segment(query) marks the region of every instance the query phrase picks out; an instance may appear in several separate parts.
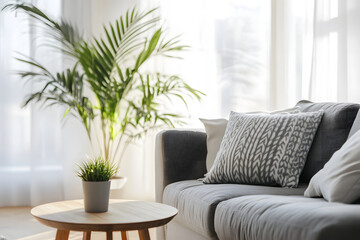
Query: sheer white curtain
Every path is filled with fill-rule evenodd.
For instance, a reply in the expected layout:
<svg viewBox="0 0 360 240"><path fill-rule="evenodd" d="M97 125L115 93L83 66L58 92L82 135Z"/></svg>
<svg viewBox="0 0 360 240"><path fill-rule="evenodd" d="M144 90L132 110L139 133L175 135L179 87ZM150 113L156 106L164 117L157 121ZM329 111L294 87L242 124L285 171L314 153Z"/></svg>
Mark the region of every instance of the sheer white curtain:
<svg viewBox="0 0 360 240"><path fill-rule="evenodd" d="M14 59L15 56L19 57L18 52L35 58L53 70L60 70L64 63L63 58L60 53L51 52L38 41L37 35L43 34L41 29L34 27L31 22L25 15L8 12L0 12L0 134L0 206L36 205L41 203L72 198L77 198L81 196L80 180L74 176L75 162L81 161L88 150L88 143L82 126L75 121L71 120L65 122L61 121L64 109L54 108L41 108L37 105L32 105L26 108L21 108L25 96L38 86L24 83L13 71L23 70L27 67ZM53 16L61 17L65 6L63 1L59 0L51 1L39 0L32 2ZM74 184L77 180L80 184Z"/></svg>
<svg viewBox="0 0 360 240"><path fill-rule="evenodd" d="M163 0L160 5L165 24L173 34L180 33L183 43L191 46L190 51L184 55L185 61L174 64L170 62L165 62L165 67L180 71L182 77L192 85L206 94L202 102L191 106L190 111L194 123L200 124L197 118L202 117L215 118L228 117L230 110L239 111L246 111L263 110L269 108L269 78L270 20L271 6L270 1L264 0L200 0L196 1L188 0Z"/></svg>
<svg viewBox="0 0 360 240"><path fill-rule="evenodd" d="M359 102L360 72L358 65L360 54L360 31L358 27L360 23L360 2L355 0L306 0L302 1L290 0L275 0L273 4L273 26L274 34L273 41L274 51L273 80L279 94L274 96L276 106L291 105L302 99L308 99L316 101Z"/></svg>
<svg viewBox="0 0 360 240"><path fill-rule="evenodd" d="M360 2L355 0L334 0L328 1L320 0L316 0L314 11L314 42L312 74L310 90L310 98L316 101L331 101L354 102L360 102L359 90L360 84L360 74L358 64L360 60L360 50L359 46L360 38L360 31L359 27L360 23Z"/></svg>

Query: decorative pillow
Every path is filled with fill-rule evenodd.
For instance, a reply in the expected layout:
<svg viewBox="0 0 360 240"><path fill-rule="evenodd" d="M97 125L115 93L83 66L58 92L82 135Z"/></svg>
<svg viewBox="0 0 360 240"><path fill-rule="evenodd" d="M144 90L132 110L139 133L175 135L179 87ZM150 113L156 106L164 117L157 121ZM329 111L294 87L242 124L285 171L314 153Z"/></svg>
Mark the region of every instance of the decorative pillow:
<svg viewBox="0 0 360 240"><path fill-rule="evenodd" d="M310 197L322 197L330 202L352 203L360 199L360 131L357 131L352 137L348 139L340 149L333 154L333 155L320 171L313 176L308 187L303 196Z"/></svg>
<svg viewBox="0 0 360 240"><path fill-rule="evenodd" d="M228 121L227 119L201 119L200 117L200 120L204 125L207 136L207 146L206 167L208 172L211 168L214 162L217 153L220 148L220 145L224 135Z"/></svg>
<svg viewBox="0 0 360 240"><path fill-rule="evenodd" d="M203 181L205 183L239 183L269 185L279 185L283 187L297 187L300 173L305 163L306 157L314 136L323 114L323 110L318 112L290 114L276 114L272 115L266 114L246 114L231 112L230 117L220 149L217 155L213 166Z"/></svg>
<svg viewBox="0 0 360 240"><path fill-rule="evenodd" d="M217 153L220 148L220 145L224 135L228 121L227 119L203 119L201 118L199 119L204 125L207 136L207 148L206 167L208 172L211 168L214 162ZM295 108L292 108L281 110L276 111L268 113L266 112L253 112L247 114L289 114L298 113L300 112L298 107L293 107Z"/></svg>

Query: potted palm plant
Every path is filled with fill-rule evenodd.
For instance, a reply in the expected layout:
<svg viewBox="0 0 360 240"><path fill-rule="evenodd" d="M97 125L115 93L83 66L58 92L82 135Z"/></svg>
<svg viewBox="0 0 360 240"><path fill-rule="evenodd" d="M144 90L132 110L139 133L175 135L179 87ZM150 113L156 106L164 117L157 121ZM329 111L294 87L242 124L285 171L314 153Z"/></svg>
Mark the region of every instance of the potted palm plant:
<svg viewBox="0 0 360 240"><path fill-rule="evenodd" d="M86 212L104 212L108 211L109 202L110 186L110 178L116 174L117 168L108 161L100 157L96 158L82 162L82 163L79 167L77 174L82 180L84 200L84 208Z"/></svg>
<svg viewBox="0 0 360 240"><path fill-rule="evenodd" d="M173 127L177 123L183 123L183 117L172 110L165 110L164 105L177 98L186 106L189 97L200 100L202 93L191 87L177 75L165 74L155 69L150 70L143 67L153 58L179 58L178 53L189 48L180 44L179 37L167 38L159 24L160 18L157 13L157 8L142 12L134 8L128 11L116 21L103 27L104 35L86 41L72 24L63 19L54 19L33 5L22 2L15 2L7 5L3 9L24 12L40 25L47 29L47 35L42 37L47 38L50 44L72 59L72 67L65 69L61 72L53 73L35 59L24 57L17 59L33 67L31 71L19 71L20 76L24 79L42 85L41 89L32 93L26 97L24 107L33 102L42 104L46 106L59 105L64 107L64 116L73 116L80 120L93 147L100 150L100 156L107 161L120 163L127 147L132 140L144 136L150 129L163 126Z"/></svg>

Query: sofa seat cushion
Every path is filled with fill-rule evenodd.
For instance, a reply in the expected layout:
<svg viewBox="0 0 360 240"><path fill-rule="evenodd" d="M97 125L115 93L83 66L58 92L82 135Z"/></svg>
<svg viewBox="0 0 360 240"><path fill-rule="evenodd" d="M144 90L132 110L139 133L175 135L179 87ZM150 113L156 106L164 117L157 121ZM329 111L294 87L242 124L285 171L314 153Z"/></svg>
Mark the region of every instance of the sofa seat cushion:
<svg viewBox="0 0 360 240"><path fill-rule="evenodd" d="M177 220L201 235L210 238L216 237L214 226L214 220L215 210L219 202L241 196L262 194L285 195L302 195L307 187L304 185L298 188L289 188L273 187L253 185L231 184L204 184L200 181L194 180L188 180L170 184L165 188L163 196L163 202L178 209L179 213L178 212Z"/></svg>
<svg viewBox="0 0 360 240"><path fill-rule="evenodd" d="M358 239L360 235L360 205L355 205L339 203L330 203L321 198L312 199L301 196L282 196L258 195L256 196L245 196L221 202L216 209L215 218L215 229L219 238L223 240L229 239L264 240L326 240L339 239L343 240Z"/></svg>

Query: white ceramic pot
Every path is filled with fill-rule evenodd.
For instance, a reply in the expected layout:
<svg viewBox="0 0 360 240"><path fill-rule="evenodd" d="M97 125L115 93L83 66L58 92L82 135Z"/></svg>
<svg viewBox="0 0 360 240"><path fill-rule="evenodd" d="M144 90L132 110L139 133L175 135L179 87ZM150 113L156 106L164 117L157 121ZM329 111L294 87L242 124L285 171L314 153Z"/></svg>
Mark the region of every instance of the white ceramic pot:
<svg viewBox="0 0 360 240"><path fill-rule="evenodd" d="M102 181L98 182L94 181L83 181L82 183L83 187L84 201L84 206L85 212L96 213L103 212L107 212L108 210L109 202L110 186L111 182L109 181Z"/></svg>
<svg viewBox="0 0 360 240"><path fill-rule="evenodd" d="M117 189L116 190L122 189L127 181L127 178L125 177L116 176L111 178L111 189L113 190Z"/></svg>

